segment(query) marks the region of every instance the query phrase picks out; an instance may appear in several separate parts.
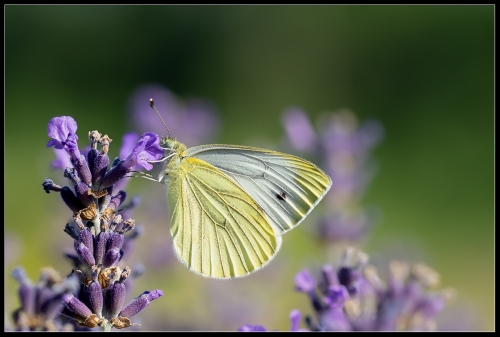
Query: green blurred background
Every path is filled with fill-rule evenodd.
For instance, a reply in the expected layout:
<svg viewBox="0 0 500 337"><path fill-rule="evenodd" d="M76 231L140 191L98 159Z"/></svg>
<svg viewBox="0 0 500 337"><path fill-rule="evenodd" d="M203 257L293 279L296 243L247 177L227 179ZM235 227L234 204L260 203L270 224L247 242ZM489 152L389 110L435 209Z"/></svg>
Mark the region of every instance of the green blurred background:
<svg viewBox="0 0 500 337"><path fill-rule="evenodd" d="M313 119L322 112L347 108L355 112L361 120L374 117L384 125L385 137L374 153L380 169L362 203L378 205L384 216L362 247L370 255L384 252L395 258L413 255L404 249L416 251L419 258L441 273L441 285L457 290L456 305L461 316L457 320L470 319L478 330L494 330L494 145L494 6L5 6L5 231L6 237L5 308L8 313L18 307L17 285L9 275L13 266L23 264L32 280L38 277L41 266L52 265L63 274L69 273L71 266L60 253L73 242L62 230L70 215L57 194L46 195L40 186L46 176L63 185L62 173L50 171L49 165L55 154L45 147L47 123L53 116L70 115L76 119L82 148L87 131L96 129L118 141L110 153L117 156L121 135L131 129L127 114L127 102L133 90L145 83L163 84L181 98L204 97L217 105L222 123L218 142L253 145L257 142L278 144L285 133L280 123L282 110L291 105L302 107ZM133 215L147 230L137 241L137 260L144 263L147 272L137 280L133 296L145 290L162 289L165 295L139 315L145 330L234 330L246 323L265 325L269 329L289 330L288 314L294 307L311 314L306 296L293 292L293 274L306 267L313 269L325 261L305 223L285 236L282 250L268 267L244 279L215 282L190 273L170 255L171 239L165 220L163 186L145 180L133 181L127 187L128 194L140 194L144 201ZM150 242L165 246L163 252L147 249ZM148 262L155 253L158 260L167 255L165 264ZM181 141L183 130L171 130ZM161 213L150 215L153 207Z"/></svg>

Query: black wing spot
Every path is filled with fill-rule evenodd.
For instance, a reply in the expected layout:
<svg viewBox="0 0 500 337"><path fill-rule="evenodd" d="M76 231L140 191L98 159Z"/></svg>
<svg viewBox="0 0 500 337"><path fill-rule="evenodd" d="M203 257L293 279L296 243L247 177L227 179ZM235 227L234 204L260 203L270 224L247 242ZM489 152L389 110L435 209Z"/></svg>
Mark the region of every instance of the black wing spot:
<svg viewBox="0 0 500 337"><path fill-rule="evenodd" d="M279 200L284 201L286 198L286 192L283 192L279 194L276 194L276 196Z"/></svg>

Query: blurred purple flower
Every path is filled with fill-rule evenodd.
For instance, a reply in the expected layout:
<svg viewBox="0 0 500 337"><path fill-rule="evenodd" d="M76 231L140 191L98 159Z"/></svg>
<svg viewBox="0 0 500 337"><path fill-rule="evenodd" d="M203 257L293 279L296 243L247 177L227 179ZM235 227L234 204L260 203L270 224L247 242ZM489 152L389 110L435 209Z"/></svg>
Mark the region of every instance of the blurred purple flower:
<svg viewBox="0 0 500 337"><path fill-rule="evenodd" d="M316 286L316 281L309 271L306 269L296 274L294 281L295 281L295 287L296 291L301 292L307 293L314 289Z"/></svg>
<svg viewBox="0 0 500 337"><path fill-rule="evenodd" d="M290 313L291 331L433 331L437 329L435 318L444 308L454 293L448 289L439 291L433 290L439 284L439 275L433 270L422 263L418 263L411 266L403 262L393 261L389 264L389 272L385 282L380 278L375 268L368 264L368 255L349 246L343 253L340 267L336 269L329 265L323 265L320 280L316 281L307 270L300 271L295 277L295 290L307 294L314 312L314 317L306 316L304 320L310 330L298 329L301 316L299 310L294 310ZM268 331L260 325L246 325L239 328L238 331Z"/></svg>
<svg viewBox="0 0 500 337"><path fill-rule="evenodd" d="M332 179L332 188L325 198L328 210L322 220L318 224L319 236L328 242L343 241L354 241L362 238L367 231L377 220L378 212L371 209L360 207L359 202L375 170L374 163L370 156L370 151L381 141L383 134L383 128L377 121L371 120L365 121L359 125L355 115L349 111L343 111L325 114L318 119L319 132L315 133L307 116L303 111L297 108L290 108L284 112L282 121L287 135L288 142L295 150L315 155L320 161L320 165Z"/></svg>
<svg viewBox="0 0 500 337"><path fill-rule="evenodd" d="M316 150L318 138L308 118L302 110L295 107L286 109L282 116L282 120L288 140L295 149L299 151L315 153Z"/></svg>
<svg viewBox="0 0 500 337"><path fill-rule="evenodd" d="M130 132L125 134L122 138L122 145L120 149L120 151L119 158L123 160L128 157L128 156L134 149L139 139L139 137L137 133L133 132Z"/></svg>
<svg viewBox="0 0 500 337"><path fill-rule="evenodd" d="M320 295L312 296L322 298L320 305L312 300L311 304L318 322L314 323L307 317L306 322L311 330L316 331L427 331L436 329L435 318L443 309L452 294L451 290L435 291L431 290L438 285L439 277L435 271L421 263L416 264L411 267L405 263L392 261L389 266L389 273L386 283L382 282L375 268L368 264L368 256L349 247L344 253L341 266L335 274L331 274L334 270L332 266L324 265L322 281L318 283L317 291Z"/></svg>
<svg viewBox="0 0 500 337"><path fill-rule="evenodd" d="M65 151L62 149L58 149L54 148L54 152L56 156L56 160L55 158L51 163L51 168L54 170L63 170L68 167L73 167L73 164L71 162L71 158L69 154ZM90 146L87 145L84 150L80 150L80 153L85 157L87 157L88 153L90 150Z"/></svg>
<svg viewBox="0 0 500 337"><path fill-rule="evenodd" d="M12 276L21 284L18 292L21 304L20 308L14 311L13 318L16 331L57 331L64 330L62 323L58 318L62 308L62 297L74 293L78 288L78 280L74 277L70 277L63 280L53 268L46 268L42 269L40 278L34 286L30 281L22 267L17 267L12 272Z"/></svg>
<svg viewBox="0 0 500 337"><path fill-rule="evenodd" d="M149 105L150 98L153 98L156 106L173 136L177 136L182 142L188 146L201 145L211 140L218 134L220 122L216 112L216 108L211 102L197 98L190 99L183 103L172 93L168 89L161 85L155 84L146 84L136 89L131 95L129 101L129 110L133 126L139 132L153 132L159 135L167 135L167 131Z"/></svg>
<svg viewBox="0 0 500 337"><path fill-rule="evenodd" d="M299 326L302 316L299 310L295 309L290 312L290 318L291 324L290 331L293 332L307 332L310 330L306 329L299 328Z"/></svg>

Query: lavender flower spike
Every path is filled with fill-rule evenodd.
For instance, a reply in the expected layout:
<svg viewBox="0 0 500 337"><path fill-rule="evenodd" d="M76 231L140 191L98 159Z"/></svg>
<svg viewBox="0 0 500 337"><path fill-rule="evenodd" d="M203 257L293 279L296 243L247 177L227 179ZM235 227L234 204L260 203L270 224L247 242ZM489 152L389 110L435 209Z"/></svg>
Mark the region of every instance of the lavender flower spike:
<svg viewBox="0 0 500 337"><path fill-rule="evenodd" d="M129 149L125 156L121 153L123 160L116 158L109 169L109 160L108 153L111 140L107 134L103 136L97 131L89 132L90 150L84 156L77 148L76 122L70 117L55 117L49 122L48 133L52 139L48 144L69 155L71 162L64 170L64 176L73 183L73 187L56 185L52 180L46 179L42 185L45 192L58 192L73 214L70 222L66 224L64 230L73 240L74 252L65 254L73 261L73 272L62 285L50 286L55 282L52 273L45 273L35 287L27 279L24 272L18 268L13 274L21 285L19 293L22 305L14 314L14 320L19 331L34 330L61 330L59 313L71 319L64 326L64 330L68 326L77 330L86 330L99 327L105 332L140 325L131 322L130 317L140 312L154 300L164 295L161 290L144 293L124 306L125 295L131 284L124 284L132 271L127 265L123 268L117 265L123 259L124 253L122 247L139 233L126 234L135 228L135 220L129 217L131 209L138 203L137 198L133 198L133 202L123 208L121 207L126 198L126 192L118 188L116 184L137 165L152 169L151 161L160 159L165 151L159 146L160 140L156 134L147 132L137 141L137 137L131 134L126 137L125 148ZM135 137L132 147L129 142ZM126 249L130 254L130 243ZM101 151L96 148L99 144Z"/></svg>
<svg viewBox="0 0 500 337"><path fill-rule="evenodd" d="M351 247L347 247L344 251L340 269L325 265L322 269L322 280L316 287L316 282L306 269L300 272L295 276L296 290L306 293L310 298L310 302L316 318L315 322L307 315L305 321L310 330L315 331L427 331L436 329L435 317L443 310L449 298L453 296L453 291L445 289L438 292L431 290L432 286L436 286L439 280L438 274L432 269L421 263L416 264L411 267L405 263L394 261L390 262L387 282L383 282L378 275L374 266L368 265L368 255ZM297 328L299 319L297 312L292 312L290 317L292 321L292 330ZM316 296L319 292L322 297Z"/></svg>
<svg viewBox="0 0 500 337"><path fill-rule="evenodd" d="M78 136L76 135L77 125L74 119L69 116L63 116L59 117L55 117L50 120L48 124L48 136L52 138L47 144L46 147L54 146L57 149L65 149L71 158L71 162L79 174L82 181L89 185L92 177L89 167L85 158L80 152L77 144Z"/></svg>
<svg viewBox="0 0 500 337"><path fill-rule="evenodd" d="M138 297L134 299L128 304L125 307L120 313L119 316L129 318L135 315L145 309L153 300L157 299L163 295L163 292L160 290L155 290L151 292L147 291L142 294Z"/></svg>

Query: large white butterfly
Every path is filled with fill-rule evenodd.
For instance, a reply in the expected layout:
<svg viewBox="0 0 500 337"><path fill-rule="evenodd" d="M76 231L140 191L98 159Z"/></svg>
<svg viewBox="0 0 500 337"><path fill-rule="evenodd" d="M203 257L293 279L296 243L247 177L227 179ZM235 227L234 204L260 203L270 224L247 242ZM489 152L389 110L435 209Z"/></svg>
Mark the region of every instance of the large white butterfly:
<svg viewBox="0 0 500 337"><path fill-rule="evenodd" d="M161 138L160 145L166 150L163 159L165 163L157 181L167 184L171 229L174 251L179 260L195 273L214 278L230 278L244 276L261 268L271 261L281 246L281 235L299 225L330 189L332 183L330 177L314 164L298 157L269 150L245 146L212 144L189 148L169 136ZM151 106L159 115L151 98Z"/></svg>

